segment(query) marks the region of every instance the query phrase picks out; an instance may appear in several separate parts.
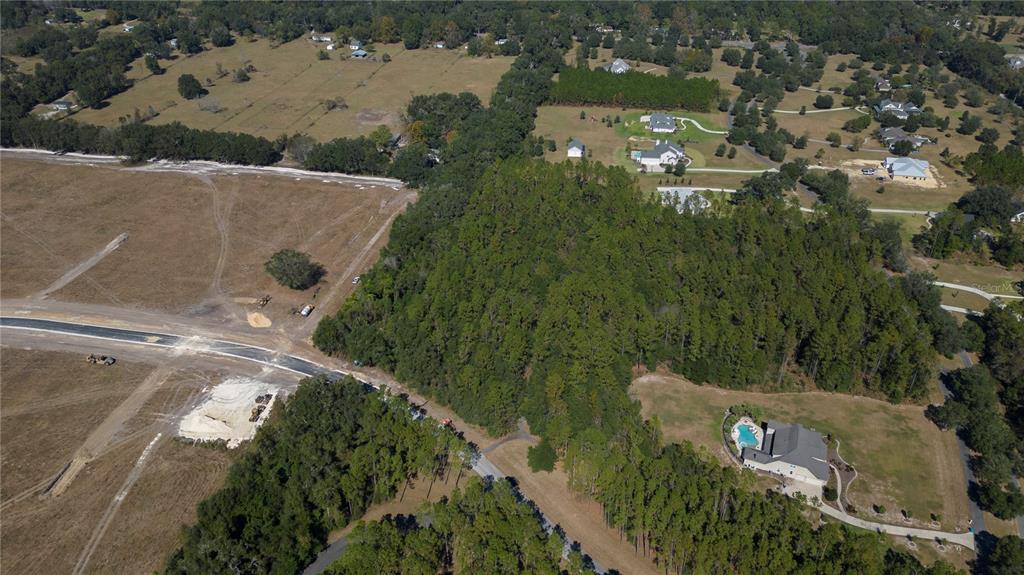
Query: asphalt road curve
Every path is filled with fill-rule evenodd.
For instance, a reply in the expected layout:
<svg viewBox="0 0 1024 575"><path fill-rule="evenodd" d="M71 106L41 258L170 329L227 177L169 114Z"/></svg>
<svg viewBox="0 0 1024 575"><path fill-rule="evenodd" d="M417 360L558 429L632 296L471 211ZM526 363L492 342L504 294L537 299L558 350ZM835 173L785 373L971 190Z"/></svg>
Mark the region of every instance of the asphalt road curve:
<svg viewBox="0 0 1024 575"><path fill-rule="evenodd" d="M280 353L265 348L227 341L205 338L193 338L170 334L70 323L51 320L8 316L0 318L0 328L40 331L111 340L128 343L168 348L178 348L195 353L205 353L240 358L276 368L283 369L305 376L327 375L332 378L343 378L347 374L329 369L299 357Z"/></svg>

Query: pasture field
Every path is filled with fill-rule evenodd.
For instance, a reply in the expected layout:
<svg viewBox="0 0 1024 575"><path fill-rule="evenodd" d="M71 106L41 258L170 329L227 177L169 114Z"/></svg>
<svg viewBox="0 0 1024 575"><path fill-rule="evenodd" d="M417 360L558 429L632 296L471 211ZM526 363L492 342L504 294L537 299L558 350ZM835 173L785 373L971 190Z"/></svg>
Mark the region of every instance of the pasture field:
<svg viewBox="0 0 1024 575"><path fill-rule="evenodd" d="M910 262L912 267L935 274L941 281L969 286L993 294L1018 295L1013 284L1024 279L1024 269L1008 269L996 263L984 265L978 265L961 258L955 258L948 260L934 260L915 256Z"/></svg>
<svg viewBox="0 0 1024 575"><path fill-rule="evenodd" d="M848 497L863 517L876 516L871 510L873 504L884 504L888 511L883 521L896 522L900 509L910 509L917 524L927 525L930 513L940 514L943 529L966 530L968 517L965 483L954 433L941 431L924 416L924 407L916 405L895 405L869 398L821 392L767 394L696 385L678 376L656 373L641 377L632 383L631 396L640 401L644 417L658 416L667 441L688 441L705 448L727 462L721 440L720 425L726 408L743 403L762 407L767 417L803 424L840 439L840 454L858 470L859 475L849 487Z"/></svg>
<svg viewBox="0 0 1024 575"><path fill-rule="evenodd" d="M473 92L486 104L500 77L510 68L513 57L471 58L464 51L431 49L405 50L401 44L378 45L369 59L350 59L347 47L329 52L329 60L317 60L321 46L304 37L276 46L268 40L238 38L232 46L209 49L190 57L179 54L175 60L160 62L167 72L152 76L138 59L127 76L136 80L134 87L111 98L105 108L84 110L75 115L77 120L109 126L117 125L120 118L133 116L136 109L145 114L151 105L159 115L150 122L162 124L178 121L190 127L247 133L272 139L284 134L305 133L321 141L368 134L383 123L396 133L402 128L405 108L414 95L442 92ZM185 101L177 92L177 80L183 74L191 74L205 84L210 80L207 97ZM248 82L233 82L233 71L250 65L255 67ZM344 101L346 105L327 110L326 100ZM388 64L383 62L384 53L392 59Z"/></svg>
<svg viewBox="0 0 1024 575"><path fill-rule="evenodd" d="M416 195L398 186L330 182L270 175L195 174L151 171L152 166L135 169L113 164L91 166L4 157L1 176L4 217L0 255L3 259L1 296L6 299L38 296L69 270L94 255L121 233L128 238L84 273L46 296L65 301L135 307L263 327L312 329L316 319L294 316L289 311L310 302L328 310L353 289L353 277L369 267L386 240L390 223ZM307 252L328 271L320 287L298 292L277 285L262 267L271 254L285 247ZM254 298L273 296L256 325L249 319Z"/></svg>

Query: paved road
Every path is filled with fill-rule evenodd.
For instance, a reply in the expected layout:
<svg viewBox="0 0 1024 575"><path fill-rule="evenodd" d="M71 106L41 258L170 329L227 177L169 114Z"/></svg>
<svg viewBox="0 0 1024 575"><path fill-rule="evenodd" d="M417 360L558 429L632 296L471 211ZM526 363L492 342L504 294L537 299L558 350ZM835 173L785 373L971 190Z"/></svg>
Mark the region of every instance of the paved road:
<svg viewBox="0 0 1024 575"><path fill-rule="evenodd" d="M241 359L307 376L325 375L334 379L350 374L365 385L376 388L380 386L340 369L331 369L309 360L293 355L276 352L259 346L202 337L191 337L155 332L25 317L0 316L0 329L26 330L116 341L125 343L162 348L177 352L226 356ZM475 459L472 470L482 477L505 478L505 474L482 454ZM325 569L331 554L340 555L344 548L343 544L325 548L324 563L319 556L315 565L321 565ZM545 528L551 530L555 525L541 512ZM595 562L595 570L601 575L607 571ZM575 543L567 537L566 552ZM321 571L303 572L315 575Z"/></svg>

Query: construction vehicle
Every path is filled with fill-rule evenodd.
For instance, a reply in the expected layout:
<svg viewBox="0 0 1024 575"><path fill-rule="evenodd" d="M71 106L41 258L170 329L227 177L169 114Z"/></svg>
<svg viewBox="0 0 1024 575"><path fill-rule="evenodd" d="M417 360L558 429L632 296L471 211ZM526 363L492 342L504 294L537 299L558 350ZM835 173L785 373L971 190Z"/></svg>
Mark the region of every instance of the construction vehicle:
<svg viewBox="0 0 1024 575"><path fill-rule="evenodd" d="M271 295L267 294L257 300L255 303L257 309L261 309L267 305L271 299Z"/></svg>
<svg viewBox="0 0 1024 575"><path fill-rule="evenodd" d="M251 414L249 420L251 422L256 422L267 407L264 405L257 405L252 409Z"/></svg>
<svg viewBox="0 0 1024 575"><path fill-rule="evenodd" d="M94 354L90 354L87 358L87 362L91 364L101 364L107 366L113 365L116 361L115 357L110 356L106 356L102 355L98 356Z"/></svg>

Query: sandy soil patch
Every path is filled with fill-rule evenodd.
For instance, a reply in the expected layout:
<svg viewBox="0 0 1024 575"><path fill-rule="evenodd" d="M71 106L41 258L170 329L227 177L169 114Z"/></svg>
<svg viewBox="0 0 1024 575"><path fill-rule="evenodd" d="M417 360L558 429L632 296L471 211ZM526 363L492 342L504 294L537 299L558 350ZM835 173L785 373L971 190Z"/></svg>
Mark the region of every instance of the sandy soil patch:
<svg viewBox="0 0 1024 575"><path fill-rule="evenodd" d="M234 448L253 437L258 429L268 418L276 399L278 387L272 384L245 377L233 377L214 387L204 401L192 411L183 417L178 427L177 436L202 442L225 441L228 448Z"/></svg>
<svg viewBox="0 0 1024 575"><path fill-rule="evenodd" d="M257 328L266 328L271 326L273 322L260 312L247 312L247 320L250 326Z"/></svg>

